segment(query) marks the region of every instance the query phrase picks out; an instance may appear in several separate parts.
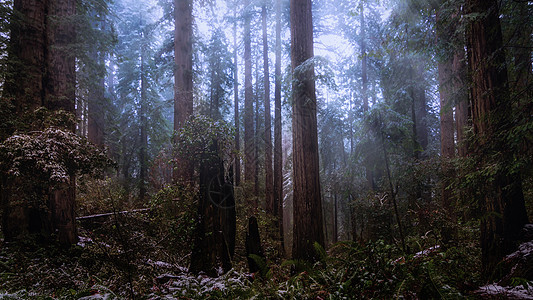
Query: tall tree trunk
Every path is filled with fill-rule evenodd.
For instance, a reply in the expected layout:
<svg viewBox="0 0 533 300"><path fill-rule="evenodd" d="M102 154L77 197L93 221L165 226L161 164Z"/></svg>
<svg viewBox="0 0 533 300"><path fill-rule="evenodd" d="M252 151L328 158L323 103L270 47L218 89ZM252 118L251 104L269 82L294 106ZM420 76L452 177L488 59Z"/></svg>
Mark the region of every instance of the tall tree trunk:
<svg viewBox="0 0 533 300"><path fill-rule="evenodd" d="M235 8L234 18L235 18L233 30L234 50L234 80L233 84L234 90L234 115L235 137L235 149L238 155L240 150L240 130L239 107L239 102L238 63L238 57L237 34L237 19L236 10ZM240 156L236 155L234 162L234 185L239 187L241 180L241 171Z"/></svg>
<svg viewBox="0 0 533 300"><path fill-rule="evenodd" d="M455 156L453 105L454 88L453 71L453 63L454 53L458 50L451 50L441 52L441 58L438 64L438 73L440 100L440 124L442 168L443 177L441 180L441 202L449 217L454 216L453 207L453 193L448 187L454 172L449 160ZM449 49L448 45L452 43L451 36L455 31L455 26L449 24L455 24L455 18L448 18L444 19L440 17L439 12L437 12L436 23L437 21L437 35L439 44L445 49Z"/></svg>
<svg viewBox="0 0 533 300"><path fill-rule="evenodd" d="M311 0L290 0L291 42L291 62L293 74L293 173L294 233L292 254L293 258L314 261L318 258L312 249L315 242L324 247L325 243L324 239L322 209L319 172L319 159L316 109L317 107L313 67L302 67L302 64L308 64L313 57L313 33Z"/></svg>
<svg viewBox="0 0 533 300"><path fill-rule="evenodd" d="M261 98L260 91L260 72L259 53L257 53L255 65L256 66L255 73L255 102L254 106L255 110L254 119L255 117L254 126L255 124L254 143L254 154L253 161L255 162L253 166L254 182L253 190L256 197L255 208L258 208L259 184L259 171L260 167L259 154L259 142L261 126L260 121L259 105L260 103L259 99Z"/></svg>
<svg viewBox="0 0 533 300"><path fill-rule="evenodd" d="M140 165L139 180L139 201L143 202L145 199L147 191L146 189L147 171L147 149L148 147L147 130L146 101L147 101L146 90L147 89L145 72L146 72L144 64L144 44L141 47L141 79L140 77L141 85L141 90L140 109L139 113L140 117L140 138L139 161Z"/></svg>
<svg viewBox="0 0 533 300"><path fill-rule="evenodd" d="M361 59L361 64L362 70L361 68L362 80L362 86L363 108L363 112L367 112L369 108L368 97L368 87L367 64L366 41L366 29L365 24L364 5L364 1L361 1L360 6L360 13L361 31L360 35Z"/></svg>
<svg viewBox="0 0 533 300"><path fill-rule="evenodd" d="M104 74L97 71L93 71L92 74L96 80L97 83L90 86L88 96L88 102L87 106L88 110L87 119L88 117L87 126L87 137L89 141L103 149L104 143L105 115L104 105L105 99L105 78ZM101 67L105 67L105 61L102 53L98 53L96 49L92 51L91 56L92 60Z"/></svg>
<svg viewBox="0 0 533 300"><path fill-rule="evenodd" d="M416 88L415 105L415 111L417 124L416 129L416 138L423 158L426 158L424 153L427 149L428 145L428 127L427 116L428 112L427 103L426 90L424 86L420 86ZM424 67L420 62L416 66L416 73L423 76L424 72Z"/></svg>
<svg viewBox="0 0 533 300"><path fill-rule="evenodd" d="M477 148L484 164L498 163L507 166L513 163L515 155L498 136L499 132L510 129L511 106L510 102L505 54L502 47L502 37L497 0L466 0L467 13L476 15L468 27L468 44L469 70L472 77L472 116L474 127L474 132L477 136ZM493 178L484 188L484 197L481 204L485 214L481 222L482 271L485 278L489 278L502 258L514 250L522 228L528 221L526 213L520 175L511 171L497 170Z"/></svg>
<svg viewBox="0 0 533 300"><path fill-rule="evenodd" d="M69 113L75 114L75 96L76 82L75 57L69 46L75 38L75 32L73 23L73 19L76 12L76 0L58 0L49 2L49 15L47 27L47 35L49 45L47 55L48 75L47 82L45 86L45 95L46 107L51 110L62 110ZM50 199L53 229L57 231L59 242L66 245L77 243L77 233L75 217L75 177L73 173L70 177L70 182L52 192ZM75 124L71 124L68 129L75 133Z"/></svg>
<svg viewBox="0 0 533 300"><path fill-rule="evenodd" d="M254 167L256 162L254 160L254 144L253 97L252 74L251 47L251 28L250 30L251 15L250 0L244 0L244 52L245 74L245 82L244 86L245 88L244 111L244 152L245 156L244 165L244 173L245 181L252 184L254 181Z"/></svg>
<svg viewBox="0 0 533 300"><path fill-rule="evenodd" d="M274 137L274 165L273 176L274 210L274 214L278 219L278 224L280 239L280 249L284 250L283 209L283 198L282 147L282 134L281 103L281 0L276 0L275 4L276 16L276 45L275 54L276 58L275 67L275 95Z"/></svg>
<svg viewBox="0 0 533 300"><path fill-rule="evenodd" d="M368 97L368 85L367 62L368 59L366 51L366 30L364 10L364 1L360 1L360 18L361 28L360 39L361 57L362 55L361 62L362 89L363 107L363 111L364 113L368 112L369 108ZM365 162L365 169L368 188L373 189L374 187L373 171L372 167L373 163L368 156Z"/></svg>
<svg viewBox="0 0 533 300"><path fill-rule="evenodd" d="M12 3L14 12L10 24L10 43L8 51L9 59L9 70L2 95L11 97L17 114L21 116L26 112L32 112L36 109L44 105L44 95L45 57L46 50L48 46L46 26L47 18L47 0L16 0Z"/></svg>
<svg viewBox="0 0 533 300"><path fill-rule="evenodd" d="M264 131L265 153L265 196L267 212L273 215L275 211L275 207L273 191L273 180L272 157L272 145L271 120L270 97L270 89L268 51L267 28L267 15L266 6L263 4L262 11L263 51L263 59L264 63L263 65L264 87L264 122L265 126Z"/></svg>
<svg viewBox="0 0 533 300"><path fill-rule="evenodd" d="M193 114L193 81L192 58L192 11L193 7L192 0L174 0L174 14L175 20L174 43L174 78L175 82L174 87L174 131L179 131L187 120ZM191 179L192 175L192 164L185 159L187 158L182 158L175 167L174 177L174 181L183 180L187 181Z"/></svg>
<svg viewBox="0 0 533 300"><path fill-rule="evenodd" d="M11 99L7 111L1 113L2 118L0 127L2 131L0 135L0 142L11 135L17 127L10 121L15 115L20 118L44 105L44 82L45 54L47 45L46 34L46 2L42 0L14 0L13 5L14 12L10 23L9 57L8 64L9 70L2 93L3 99ZM38 210L29 208L21 195L9 189L17 183L9 183L6 178L0 178L0 194L3 213L2 228L6 241L12 240L20 235L31 232L29 215L31 211L38 214ZM41 231L41 228L36 228L36 233Z"/></svg>

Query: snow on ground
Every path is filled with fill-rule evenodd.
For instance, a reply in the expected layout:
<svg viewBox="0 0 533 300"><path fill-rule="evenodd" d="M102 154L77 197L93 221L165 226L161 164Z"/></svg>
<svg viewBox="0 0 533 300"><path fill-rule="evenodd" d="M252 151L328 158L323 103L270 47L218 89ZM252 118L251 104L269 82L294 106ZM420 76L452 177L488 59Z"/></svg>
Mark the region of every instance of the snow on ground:
<svg viewBox="0 0 533 300"><path fill-rule="evenodd" d="M170 276L167 274L162 275L157 278L165 277L171 279L160 286L161 291L167 292L170 294L178 297L193 293L199 295L205 295L211 292L216 291L226 292L230 289L233 290L237 288L246 288L250 283L246 274L237 272L233 270L219 277L214 278L203 275L195 275L184 272L178 275L174 275Z"/></svg>
<svg viewBox="0 0 533 300"><path fill-rule="evenodd" d="M476 294L483 297L494 298L499 297L497 298L505 297L505 299L533 299L533 286L529 285L527 289L522 286L512 287L503 287L496 284L490 284L479 288L475 293Z"/></svg>
<svg viewBox="0 0 533 300"><path fill-rule="evenodd" d="M527 242L520 244L519 249L506 257L507 260L516 258L521 257L523 258L533 254L533 241L528 241L530 242Z"/></svg>
<svg viewBox="0 0 533 300"><path fill-rule="evenodd" d="M427 256L432 253L438 251L436 250L440 249L440 245L436 245L436 246L431 247L427 249L417 252L414 256L414 258L418 258L422 257Z"/></svg>

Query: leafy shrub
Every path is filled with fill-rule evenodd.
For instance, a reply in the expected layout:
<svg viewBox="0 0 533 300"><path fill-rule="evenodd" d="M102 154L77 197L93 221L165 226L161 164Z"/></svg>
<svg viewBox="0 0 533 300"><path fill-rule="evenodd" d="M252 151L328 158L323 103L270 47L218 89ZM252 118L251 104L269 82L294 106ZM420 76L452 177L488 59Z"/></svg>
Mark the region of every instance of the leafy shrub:
<svg viewBox="0 0 533 300"><path fill-rule="evenodd" d="M193 235L195 231L198 190L198 186L178 185L172 185L164 188L154 195L150 201L151 213L151 230L153 234L161 238L161 244L166 248L174 252L176 257L184 257L191 252L193 241Z"/></svg>

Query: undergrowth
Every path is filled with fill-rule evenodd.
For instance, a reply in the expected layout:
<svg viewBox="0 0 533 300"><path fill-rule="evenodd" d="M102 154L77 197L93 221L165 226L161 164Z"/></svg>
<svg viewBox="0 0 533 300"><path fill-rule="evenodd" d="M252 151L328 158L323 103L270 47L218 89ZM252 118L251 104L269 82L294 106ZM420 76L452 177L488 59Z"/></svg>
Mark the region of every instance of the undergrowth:
<svg viewBox="0 0 533 300"><path fill-rule="evenodd" d="M446 299L469 298L469 292L479 285L477 268L479 255L475 243L462 243L458 246L445 249L436 247L422 253L404 255L398 247L378 241L361 244L350 242L340 242L332 246L327 253L319 245L309 251L320 251L321 260L314 264L288 260L278 263L265 262L261 271L255 274L247 274L239 264L230 272L218 278L188 274L183 266L170 263L168 250L159 249L158 241L147 235L142 231L149 219L147 215L138 214L110 221L97 230L82 230L82 243L67 250L54 246L43 246L29 241L3 246L0 251L0 297L8 299L81 299L87 296L110 299L217 299L421 299Z"/></svg>

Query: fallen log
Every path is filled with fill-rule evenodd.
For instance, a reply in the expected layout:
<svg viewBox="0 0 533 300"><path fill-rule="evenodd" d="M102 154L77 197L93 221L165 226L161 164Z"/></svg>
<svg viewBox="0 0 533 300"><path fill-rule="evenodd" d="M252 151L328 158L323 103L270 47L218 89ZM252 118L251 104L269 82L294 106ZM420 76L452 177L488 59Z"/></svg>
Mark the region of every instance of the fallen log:
<svg viewBox="0 0 533 300"><path fill-rule="evenodd" d="M134 213L139 213L148 212L152 209L148 208L144 208L142 209L136 209L128 211L123 211L106 213L90 215L84 216L76 217L76 220L82 221L86 220L103 219L116 215L124 215Z"/></svg>
<svg viewBox="0 0 533 300"><path fill-rule="evenodd" d="M150 208L145 208L143 209L138 209L126 211L120 211L108 213L97 214L77 217L76 219L84 229L94 229L104 225L109 222L113 222L114 216L121 217L138 213L146 213L150 212Z"/></svg>

